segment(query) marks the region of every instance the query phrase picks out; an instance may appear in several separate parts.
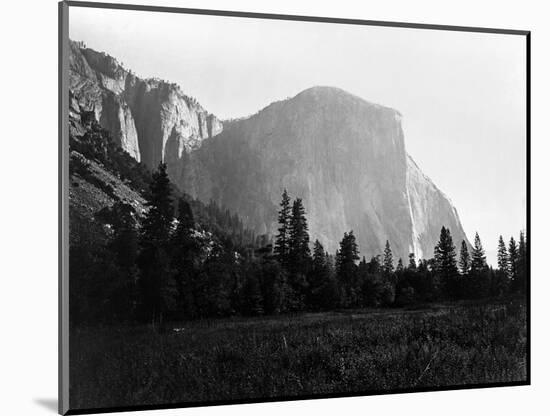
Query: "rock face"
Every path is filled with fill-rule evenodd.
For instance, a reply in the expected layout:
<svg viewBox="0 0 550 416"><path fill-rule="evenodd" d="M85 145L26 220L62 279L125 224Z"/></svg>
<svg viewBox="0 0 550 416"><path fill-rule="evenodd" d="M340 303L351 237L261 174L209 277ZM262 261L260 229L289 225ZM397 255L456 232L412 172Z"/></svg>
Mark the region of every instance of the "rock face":
<svg viewBox="0 0 550 416"><path fill-rule="evenodd" d="M137 160L143 162L150 167L155 167L162 160L175 167L185 151L191 151L199 147L204 139L218 134L222 129L222 124L216 117L209 113L194 99L185 95L177 85L156 79L141 79L125 68L113 57L85 47L82 43L70 41L71 54L69 59L70 75L71 111L94 111L97 119L103 127L109 130L119 145Z"/></svg>
<svg viewBox="0 0 550 416"><path fill-rule="evenodd" d="M431 257L442 226L449 227L456 242L467 240L455 210L449 200L419 169L406 152L399 113L393 109L370 103L339 89L315 86L288 100L273 103L252 117L224 124L224 131L187 156L182 175L174 178L185 191L204 201L212 199L240 215L247 226L261 233L275 233L278 207L282 191L286 188L291 196L304 199L312 239L319 239L326 249L334 253L345 231L354 230L362 255L370 256L382 253L386 239L390 241L395 256L405 259L411 251L419 257Z"/></svg>
<svg viewBox="0 0 550 416"><path fill-rule="evenodd" d="M154 169L160 160L166 161L171 179L184 191L206 203L212 200L238 214L246 227L261 233L275 234L278 207L282 191L286 188L291 196L303 198L312 240L317 239L332 253L336 250L345 231L354 230L362 255L368 257L382 253L386 239L390 241L395 257L405 258L413 251L419 259L431 257L442 226L449 227L457 248L462 239L467 240L456 211L449 199L424 175L406 152L399 112L364 100L336 88L316 87L307 90L290 99L274 103L248 118L222 123L193 99L186 96L177 85L154 79L139 79L110 56L89 49L80 43L71 42L70 75L71 111L94 111L96 117L130 155Z"/></svg>
<svg viewBox="0 0 550 416"><path fill-rule="evenodd" d="M465 240L470 248L472 248L463 230L457 211L448 197L436 187L432 181L422 172L410 156L407 156L407 195L410 211L412 226L413 247L417 258L429 258L433 256L434 247L439 238L442 225L449 228L457 249L457 256L459 252L461 241Z"/></svg>

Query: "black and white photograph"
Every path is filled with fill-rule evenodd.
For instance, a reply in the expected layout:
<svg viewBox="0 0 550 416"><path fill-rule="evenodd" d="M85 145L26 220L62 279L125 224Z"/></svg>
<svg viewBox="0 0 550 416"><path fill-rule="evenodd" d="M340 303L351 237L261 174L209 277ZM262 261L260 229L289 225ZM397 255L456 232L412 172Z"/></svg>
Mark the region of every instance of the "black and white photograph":
<svg viewBox="0 0 550 416"><path fill-rule="evenodd" d="M187 10L169 11L65 4L60 6L64 144L60 155L67 167L63 180L64 216L62 327L66 358L62 363L65 411L86 412L242 403L520 385L530 384L529 72L529 31L460 28Z"/></svg>

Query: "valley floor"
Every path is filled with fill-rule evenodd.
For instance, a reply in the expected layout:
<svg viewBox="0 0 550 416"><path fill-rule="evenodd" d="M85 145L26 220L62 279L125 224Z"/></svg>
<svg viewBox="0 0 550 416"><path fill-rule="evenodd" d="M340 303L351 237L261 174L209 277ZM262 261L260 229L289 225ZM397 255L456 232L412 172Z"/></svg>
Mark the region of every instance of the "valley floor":
<svg viewBox="0 0 550 416"><path fill-rule="evenodd" d="M415 310L366 310L320 313L254 318L241 318L180 323L161 334L146 326L75 329L71 334L70 349L70 408L75 409L180 403L191 403L301 396L378 392L386 390L453 386L457 385L527 381L527 336L525 303L516 299L500 302L469 304L441 304Z"/></svg>

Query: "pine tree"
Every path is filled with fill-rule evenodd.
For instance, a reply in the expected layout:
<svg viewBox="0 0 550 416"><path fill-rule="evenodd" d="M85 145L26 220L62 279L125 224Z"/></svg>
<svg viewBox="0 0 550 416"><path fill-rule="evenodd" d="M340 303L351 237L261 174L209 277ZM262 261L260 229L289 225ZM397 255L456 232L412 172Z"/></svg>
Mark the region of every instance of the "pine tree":
<svg viewBox="0 0 550 416"><path fill-rule="evenodd" d="M113 219L112 223L113 227L113 235L110 243L109 248L115 257L118 275L116 279L111 279L116 286L111 295L114 310L118 320L132 318L135 314L138 301L137 281L138 273L136 266L136 262L138 254L138 235L136 224L135 211L131 205L121 202L116 202L111 209Z"/></svg>
<svg viewBox="0 0 550 416"><path fill-rule="evenodd" d="M325 252L325 258L326 264L329 269L332 272L330 273L334 272L335 268L334 263L334 256L330 255L327 250L327 252Z"/></svg>
<svg viewBox="0 0 550 416"><path fill-rule="evenodd" d="M173 208L171 194L171 185L166 170L166 164L160 163L157 171L153 173L147 203L148 210L143 221L140 237L140 242L141 251L138 257L138 266L140 270L140 283L144 318L151 319L155 322L162 324L163 317L173 300L173 290L170 267L170 263L168 253L171 227L173 219Z"/></svg>
<svg viewBox="0 0 550 416"><path fill-rule="evenodd" d="M367 263L367 267L368 273L373 274L381 274L383 270L382 265L381 258L380 254L372 257L370 261Z"/></svg>
<svg viewBox="0 0 550 416"><path fill-rule="evenodd" d="M328 277L327 258L324 248L319 240L315 240L313 247L313 253L311 269L308 278L310 301L309 303L316 307L318 306L315 297L315 292L318 292L320 287L323 285Z"/></svg>
<svg viewBox="0 0 550 416"><path fill-rule="evenodd" d="M486 261L485 251L484 250L478 233L476 232L474 243L474 247L472 251L471 262L470 282L467 293L469 297L478 298L487 297L491 283L491 277L489 268Z"/></svg>
<svg viewBox="0 0 550 416"><path fill-rule="evenodd" d="M136 261L138 250L138 235L136 227L135 211L131 205L121 202L116 202L111 209L112 213L113 236L110 247L116 256L118 264L125 270L133 269Z"/></svg>
<svg viewBox="0 0 550 416"><path fill-rule="evenodd" d="M301 199L297 198L293 203L292 208L292 213L289 224L288 247L288 268L289 278L288 280L290 289L289 304L291 310L300 310L304 308L307 295L307 277L310 269L311 263L308 228L305 212Z"/></svg>
<svg viewBox="0 0 550 416"><path fill-rule="evenodd" d="M178 211L177 222L176 233L181 232L187 234L193 229L195 225L194 216L190 206L188 202L183 198L178 199Z"/></svg>
<svg viewBox="0 0 550 416"><path fill-rule="evenodd" d="M523 293L526 289L527 276L528 272L528 260L527 243L525 235L521 230L519 239L518 256L517 278L513 285L514 289L519 291Z"/></svg>
<svg viewBox="0 0 550 416"><path fill-rule="evenodd" d="M435 270L440 280L447 297L458 297L457 277L458 271L456 263L456 249L449 229L442 227L439 241L434 250Z"/></svg>
<svg viewBox="0 0 550 416"><path fill-rule="evenodd" d="M309 280L309 304L314 310L327 309L336 306L338 299L338 290L332 274L329 256L325 251L321 243L317 239L314 244L312 264Z"/></svg>
<svg viewBox="0 0 550 416"><path fill-rule="evenodd" d="M519 261L519 253L517 245L515 240L512 236L509 243L508 252L508 263L509 273L512 283L513 287L515 288L519 287L518 265Z"/></svg>
<svg viewBox="0 0 550 416"><path fill-rule="evenodd" d="M479 235L476 231L474 242L474 247L472 252L471 269L473 273L479 273L484 272L487 268L485 252L482 246Z"/></svg>
<svg viewBox="0 0 550 416"><path fill-rule="evenodd" d="M527 258L527 244L525 234L523 231L520 231L519 244L519 255L520 259L524 259L526 262Z"/></svg>
<svg viewBox="0 0 550 416"><path fill-rule="evenodd" d="M393 257L389 241L387 240L385 245L383 263L384 274L389 275L394 271L393 261Z"/></svg>
<svg viewBox="0 0 550 416"><path fill-rule="evenodd" d="M194 318L198 312L196 301L196 283L195 279L197 272L195 264L200 251L200 247L192 235L195 226L193 213L188 203L182 197L178 202L178 212L177 225L172 237L171 243L172 247L171 254L175 280L178 293L177 305L177 309L187 317Z"/></svg>
<svg viewBox="0 0 550 416"><path fill-rule="evenodd" d="M510 276L510 271L508 253L505 243L502 236L500 236L498 243L497 260L498 268L501 273L506 276Z"/></svg>
<svg viewBox="0 0 550 416"><path fill-rule="evenodd" d="M358 292L357 281L357 267L356 263L359 259L359 251L353 231L348 232L350 233L345 233L340 243L340 247L336 254L336 268L337 278L342 288L342 300L343 306L350 306L356 304Z"/></svg>
<svg viewBox="0 0 550 416"><path fill-rule="evenodd" d="M360 290L360 306L367 307L377 307L383 302L382 293L384 289L385 281L382 270L380 255L373 257L368 263L364 256L357 269L357 273L359 278Z"/></svg>
<svg viewBox="0 0 550 416"><path fill-rule="evenodd" d="M467 244L465 240L462 240L460 253L459 266L460 274L465 275L469 274L471 260L470 262L470 255L468 249Z"/></svg>
<svg viewBox="0 0 550 416"><path fill-rule="evenodd" d="M416 262L415 255L414 253L409 253L409 260L408 269L413 270L413 271L416 270L417 266Z"/></svg>
<svg viewBox="0 0 550 416"><path fill-rule="evenodd" d="M343 281L350 280L345 278L350 276L346 274L347 269L351 266L355 266L357 261L359 260L359 252L355 237L352 230L348 233L344 233L344 236L340 243L340 247L336 255L336 266L339 276L344 277Z"/></svg>
<svg viewBox="0 0 550 416"><path fill-rule="evenodd" d="M396 268L396 272L399 273L403 272L404 268L402 259L400 258L399 257L398 263Z"/></svg>
<svg viewBox="0 0 550 416"><path fill-rule="evenodd" d="M152 244L160 246L164 245L168 240L174 213L173 204L171 194L171 184L166 169L166 164L160 163L157 171L153 173L148 198L146 205L148 209L143 222L142 231L142 241L146 244Z"/></svg>
<svg viewBox="0 0 550 416"><path fill-rule="evenodd" d="M278 233L276 237L274 251L280 263L286 267L288 264L289 240L290 222L291 207L290 206L290 199L286 190L283 191L278 218L279 227L278 229Z"/></svg>
<svg viewBox="0 0 550 416"><path fill-rule="evenodd" d="M314 269L319 269L325 266L326 262L326 254L324 248L320 242L318 241L320 240L315 240L313 247L313 254L312 265Z"/></svg>
<svg viewBox="0 0 550 416"><path fill-rule="evenodd" d="M309 237L307 221L301 198L297 198L293 203L292 210L292 214L289 225L288 252L288 256L289 268L291 273L300 273L305 274L308 269L310 258Z"/></svg>
<svg viewBox="0 0 550 416"><path fill-rule="evenodd" d="M289 290L286 271L281 267L280 263L269 257L264 257L258 269L255 270L255 274L259 275L261 289L263 302L263 309L266 314L276 314L284 312L288 309L288 300Z"/></svg>

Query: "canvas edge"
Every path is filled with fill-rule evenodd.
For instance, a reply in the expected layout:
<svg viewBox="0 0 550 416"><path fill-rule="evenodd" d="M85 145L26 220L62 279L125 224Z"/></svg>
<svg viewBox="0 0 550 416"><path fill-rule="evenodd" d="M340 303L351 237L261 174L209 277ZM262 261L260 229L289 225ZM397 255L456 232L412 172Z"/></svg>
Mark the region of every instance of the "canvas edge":
<svg viewBox="0 0 550 416"><path fill-rule="evenodd" d="M58 242L58 268L59 272L58 289L58 305L59 309L58 324L58 412L65 415L69 410L69 321L68 317L69 299L69 265L68 261L69 225L69 201L68 188L69 163L68 140L69 132L68 113L69 109L68 76L68 39L69 5L65 2L59 2L58 7L58 85L58 119L59 123L58 154Z"/></svg>
<svg viewBox="0 0 550 416"><path fill-rule="evenodd" d="M531 232L531 31L525 33L526 83L526 100L525 104L526 124L525 128L526 154L526 224L527 246L527 278L526 282L527 328L526 334L527 342L526 370L527 374L526 381L529 386L531 383L531 314L531 254L531 243L532 239Z"/></svg>
<svg viewBox="0 0 550 416"><path fill-rule="evenodd" d="M382 396L401 394L455 391L478 389L519 387L531 385L529 381L523 381L476 384L453 385L437 387L413 388L409 388L389 390L376 390L335 393L287 396L268 397L257 399L243 399L195 402L186 402L164 403L149 405L134 405L110 407L73 409L69 410L66 415L94 414L156 410L182 409L200 407L210 407L227 406L251 404L274 403L280 403L311 400L342 399L359 397Z"/></svg>
<svg viewBox="0 0 550 416"><path fill-rule="evenodd" d="M391 27L399 28L422 29L483 33L514 35L524 36L531 32L527 30L494 28L435 24L369 20L346 18L340 18L317 16L295 15L237 11L209 9L184 8L178 7L160 6L99 2L80 1L66 0L65 2L70 6L90 8L95 8L140 11L172 13L203 15L208 15L276 20L329 23Z"/></svg>

